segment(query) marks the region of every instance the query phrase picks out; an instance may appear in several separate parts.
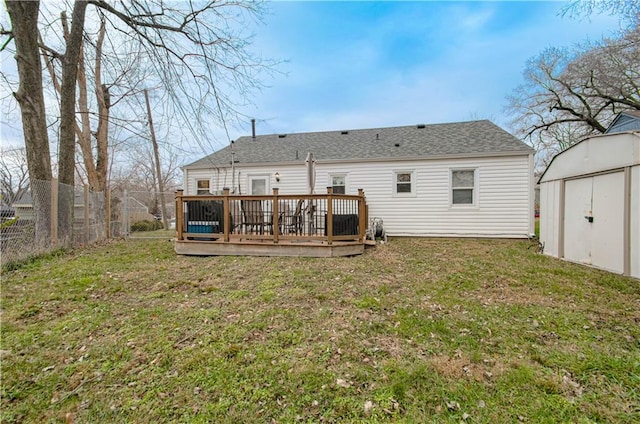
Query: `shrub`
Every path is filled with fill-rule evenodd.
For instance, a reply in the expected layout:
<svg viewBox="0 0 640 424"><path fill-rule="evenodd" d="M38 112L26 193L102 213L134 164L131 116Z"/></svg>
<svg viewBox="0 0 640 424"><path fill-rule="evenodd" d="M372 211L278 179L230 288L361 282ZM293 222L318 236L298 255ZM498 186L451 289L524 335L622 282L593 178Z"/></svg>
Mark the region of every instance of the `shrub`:
<svg viewBox="0 0 640 424"><path fill-rule="evenodd" d="M131 229L132 232L153 231L163 229L163 225L161 221L157 221L143 220L144 221L139 221L132 224Z"/></svg>

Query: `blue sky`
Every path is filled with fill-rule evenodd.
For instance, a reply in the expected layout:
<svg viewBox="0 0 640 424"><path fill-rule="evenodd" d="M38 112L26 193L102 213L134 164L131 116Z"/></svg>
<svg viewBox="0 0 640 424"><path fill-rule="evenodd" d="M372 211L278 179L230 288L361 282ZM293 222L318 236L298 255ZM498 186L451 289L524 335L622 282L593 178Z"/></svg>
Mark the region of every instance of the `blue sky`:
<svg viewBox="0 0 640 424"><path fill-rule="evenodd" d="M609 35L619 27L617 19L599 14L580 21L559 15L562 2L308 2L272 2L264 25L256 29L255 49L263 56L287 60L279 68L284 74L265 81L270 87L255 95L254 106L243 111L257 119L258 133L281 133L362 128L488 119L506 128L509 118L504 114L505 98L522 80L522 72L528 59L550 46L567 46ZM248 124L230 133L232 139L251 132ZM225 140L211 141L215 145Z"/></svg>

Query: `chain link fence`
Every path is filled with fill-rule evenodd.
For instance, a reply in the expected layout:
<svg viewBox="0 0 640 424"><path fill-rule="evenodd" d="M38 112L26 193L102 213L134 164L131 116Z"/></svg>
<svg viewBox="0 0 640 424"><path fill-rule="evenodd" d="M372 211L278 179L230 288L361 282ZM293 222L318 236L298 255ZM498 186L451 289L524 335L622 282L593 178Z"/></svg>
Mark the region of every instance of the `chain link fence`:
<svg viewBox="0 0 640 424"><path fill-rule="evenodd" d="M175 222L175 194L137 191L114 191L108 195L104 192L93 192L87 187L76 188L53 181L31 181L31 190L13 203L11 212L3 211L0 223L0 260L3 269L11 264L64 247L73 247L93 244L109 238L127 237L134 238L151 238L166 239L174 236Z"/></svg>
<svg viewBox="0 0 640 424"><path fill-rule="evenodd" d="M125 236L131 238L155 238L164 239L175 236L175 193L171 192L160 193L137 191L123 191L120 205L122 212L121 219L123 223Z"/></svg>

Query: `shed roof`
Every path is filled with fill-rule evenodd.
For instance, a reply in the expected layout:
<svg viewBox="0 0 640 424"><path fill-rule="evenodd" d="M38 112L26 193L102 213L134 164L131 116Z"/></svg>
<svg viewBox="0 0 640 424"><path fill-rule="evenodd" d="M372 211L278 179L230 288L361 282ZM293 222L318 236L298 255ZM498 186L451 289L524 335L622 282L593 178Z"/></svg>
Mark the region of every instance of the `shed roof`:
<svg viewBox="0 0 640 424"><path fill-rule="evenodd" d="M621 132L609 134L600 134L585 139L556 154L538 180L539 184L550 181L581 176L599 172L604 172L619 169L630 166L636 166L640 164L640 132Z"/></svg>
<svg viewBox="0 0 640 424"><path fill-rule="evenodd" d="M186 169L230 166L232 151L238 164L303 163L308 152L312 152L317 161L331 161L346 160L359 161L408 158L423 158L460 155L523 154L533 153L533 149L515 137L488 120L465 122L335 131L261 135L255 137L243 136L227 147L185 166Z"/></svg>

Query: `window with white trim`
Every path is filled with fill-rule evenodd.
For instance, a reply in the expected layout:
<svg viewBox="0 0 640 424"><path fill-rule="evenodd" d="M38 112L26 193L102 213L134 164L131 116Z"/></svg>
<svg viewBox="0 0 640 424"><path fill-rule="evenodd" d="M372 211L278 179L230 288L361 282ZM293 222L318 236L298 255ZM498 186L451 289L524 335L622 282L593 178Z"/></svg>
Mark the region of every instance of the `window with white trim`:
<svg viewBox="0 0 640 424"><path fill-rule="evenodd" d="M331 185L333 189L333 193L338 194L346 194L346 175L344 174L334 174L336 175L331 175Z"/></svg>
<svg viewBox="0 0 640 424"><path fill-rule="evenodd" d="M451 201L452 205L475 205L475 187L476 183L475 176L476 170L472 169L466 169L462 170L451 170L451 184L452 194Z"/></svg>
<svg viewBox="0 0 640 424"><path fill-rule="evenodd" d="M266 195L269 189L269 185L268 183L269 179L269 175L256 175L252 176L249 176L249 187L251 195Z"/></svg>
<svg viewBox="0 0 640 424"><path fill-rule="evenodd" d="M205 180L203 179L199 180L196 180L196 193L199 195L206 194L210 194L210 180L208 179Z"/></svg>
<svg viewBox="0 0 640 424"><path fill-rule="evenodd" d="M393 190L395 195L415 195L415 190L414 171L394 171L394 185Z"/></svg>

